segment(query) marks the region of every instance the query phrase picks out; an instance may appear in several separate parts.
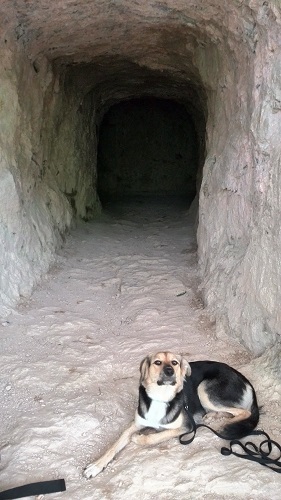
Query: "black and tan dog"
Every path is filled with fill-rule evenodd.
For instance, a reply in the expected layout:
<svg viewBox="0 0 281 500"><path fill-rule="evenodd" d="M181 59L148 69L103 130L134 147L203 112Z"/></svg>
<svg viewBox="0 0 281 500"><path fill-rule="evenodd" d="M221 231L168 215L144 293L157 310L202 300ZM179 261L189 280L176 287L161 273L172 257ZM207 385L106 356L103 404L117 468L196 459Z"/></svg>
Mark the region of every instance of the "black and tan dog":
<svg viewBox="0 0 281 500"><path fill-rule="evenodd" d="M209 425L226 439L240 438L249 434L257 425L259 418L259 410L254 389L250 382L240 373L228 365L223 363L212 361L197 361L188 363L182 356L167 352L159 352L154 355L148 356L141 362L140 369L139 403L135 416L135 420L110 449L100 458L83 471L86 478L94 477L105 468L108 464L130 441L142 445L153 445L181 435L191 430L190 413L197 424L203 422ZM146 428L152 428L158 431L151 434L144 434L140 432Z"/></svg>

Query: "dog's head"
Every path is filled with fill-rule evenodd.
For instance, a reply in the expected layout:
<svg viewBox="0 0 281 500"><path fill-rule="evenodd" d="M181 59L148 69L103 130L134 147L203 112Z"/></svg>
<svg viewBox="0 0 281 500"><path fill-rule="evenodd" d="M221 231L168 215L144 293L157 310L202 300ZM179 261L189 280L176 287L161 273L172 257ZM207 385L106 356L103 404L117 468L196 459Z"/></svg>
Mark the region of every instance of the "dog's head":
<svg viewBox="0 0 281 500"><path fill-rule="evenodd" d="M140 379L140 384L145 388L147 393L152 399L156 399L164 401L169 401L182 389L185 376L189 376L191 373L191 369L189 364L186 359L179 355L169 352L159 352L143 359L140 365L140 370L141 374Z"/></svg>

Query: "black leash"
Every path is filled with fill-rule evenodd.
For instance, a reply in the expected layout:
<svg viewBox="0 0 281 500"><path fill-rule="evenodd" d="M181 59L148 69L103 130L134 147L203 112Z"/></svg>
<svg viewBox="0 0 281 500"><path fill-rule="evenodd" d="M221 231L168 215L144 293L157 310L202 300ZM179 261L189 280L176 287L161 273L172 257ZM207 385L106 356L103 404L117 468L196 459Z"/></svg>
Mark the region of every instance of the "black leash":
<svg viewBox="0 0 281 500"><path fill-rule="evenodd" d="M249 460L254 461L278 473L281 473L281 445L275 441L271 439L267 433L261 430L254 430L248 436L262 436L266 438L258 446L254 443L250 441L243 443L237 439L231 440L229 444L229 448L225 447L221 447L221 454L224 456L228 456L232 455ZM204 424L196 424L187 406L185 408L191 423L191 430L181 435L179 438L180 443L184 445L188 445L195 439L197 428L204 427L211 431L220 438L225 440L225 438L210 427ZM240 447L241 452L235 451L234 447ZM274 455L274 458L269 455Z"/></svg>
<svg viewBox="0 0 281 500"><path fill-rule="evenodd" d="M66 491L65 479L57 479L59 480L54 480L32 483L7 490L0 492L0 500L12 500L25 497L59 492Z"/></svg>

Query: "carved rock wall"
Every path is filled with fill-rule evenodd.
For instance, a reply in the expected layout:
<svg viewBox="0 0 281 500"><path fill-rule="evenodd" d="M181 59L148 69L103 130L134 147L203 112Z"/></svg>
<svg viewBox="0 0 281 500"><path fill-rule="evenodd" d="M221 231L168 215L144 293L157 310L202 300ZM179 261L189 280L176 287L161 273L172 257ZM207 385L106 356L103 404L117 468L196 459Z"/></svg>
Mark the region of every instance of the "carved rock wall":
<svg viewBox="0 0 281 500"><path fill-rule="evenodd" d="M219 329L238 337L251 350L258 355L280 340L281 318L277 303L281 300L280 232L277 221L280 216L280 146L277 138L281 132L280 105L280 86L277 82L281 67L280 46L280 12L273 3L268 3L250 2L252 20L251 29L249 21L245 32L250 38L248 50L244 55L239 45L228 39L233 59L225 75L225 82L214 104L215 115L218 122L211 128L207 126L208 140L208 149L200 198L200 220L198 234L199 254L203 280L202 286L207 304L213 309Z"/></svg>
<svg viewBox="0 0 281 500"><path fill-rule="evenodd" d="M34 70L12 39L6 35L4 49L2 47L0 59L1 117L0 198L1 202L0 221L1 251L0 255L1 281L0 291L1 295L0 315L4 315L23 297L28 296L33 286L44 272L46 272L53 258L56 247L70 220L70 213L68 205L55 186L46 184L43 177L48 159L43 157L41 132L44 120L44 98L54 81L53 73L46 61L40 79L36 78ZM62 217L58 217L59 210ZM48 209L51 204L52 210Z"/></svg>
<svg viewBox="0 0 281 500"><path fill-rule="evenodd" d="M42 57L39 65L35 68L13 40L6 35L6 42L0 58L0 84L1 90L0 103L1 125L0 150L0 234L1 242L0 265L1 270L0 287L0 316L5 317L15 305L30 294L33 287L48 269L54 258L55 252L62 243L65 235L75 216L88 218L100 208L94 185L95 172L92 151L95 146L93 134L94 124L90 95L81 105L78 92L70 87L65 91L63 74L56 75L48 61Z"/></svg>

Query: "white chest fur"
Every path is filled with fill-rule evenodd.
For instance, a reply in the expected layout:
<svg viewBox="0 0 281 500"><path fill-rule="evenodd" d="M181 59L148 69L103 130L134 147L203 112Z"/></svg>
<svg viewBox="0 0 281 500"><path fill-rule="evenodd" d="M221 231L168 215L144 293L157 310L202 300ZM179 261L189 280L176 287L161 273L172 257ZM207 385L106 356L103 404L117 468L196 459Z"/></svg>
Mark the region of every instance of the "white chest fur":
<svg viewBox="0 0 281 500"><path fill-rule="evenodd" d="M152 400L151 404L147 413L146 413L144 418L140 417L137 413L136 418L136 423L139 425L149 427L157 428L162 427L160 423L162 419L166 416L167 403L162 401L158 401Z"/></svg>
<svg viewBox="0 0 281 500"><path fill-rule="evenodd" d="M166 402L158 401L153 400L151 403L149 410L145 416L145 418L148 422L152 424L154 422L155 424L159 424L163 417L164 418L166 414L167 404Z"/></svg>

